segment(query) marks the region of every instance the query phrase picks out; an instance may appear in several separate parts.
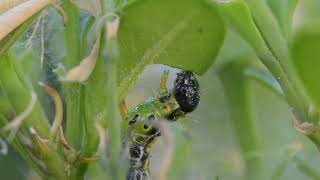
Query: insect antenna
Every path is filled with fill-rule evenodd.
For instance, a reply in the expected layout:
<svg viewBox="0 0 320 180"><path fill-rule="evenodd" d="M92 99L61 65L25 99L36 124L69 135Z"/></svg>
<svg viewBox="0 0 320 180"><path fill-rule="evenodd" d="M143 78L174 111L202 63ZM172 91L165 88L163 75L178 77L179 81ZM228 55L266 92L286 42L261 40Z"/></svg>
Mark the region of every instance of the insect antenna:
<svg viewBox="0 0 320 180"><path fill-rule="evenodd" d="M183 118L185 119L185 120L193 122L193 124L195 124L199 125L201 121L201 119L200 115L192 114L187 114L187 116Z"/></svg>
<svg viewBox="0 0 320 180"><path fill-rule="evenodd" d="M207 88L203 88L200 90L200 94L201 96L208 95L211 91L211 90L215 89L212 87L205 87Z"/></svg>

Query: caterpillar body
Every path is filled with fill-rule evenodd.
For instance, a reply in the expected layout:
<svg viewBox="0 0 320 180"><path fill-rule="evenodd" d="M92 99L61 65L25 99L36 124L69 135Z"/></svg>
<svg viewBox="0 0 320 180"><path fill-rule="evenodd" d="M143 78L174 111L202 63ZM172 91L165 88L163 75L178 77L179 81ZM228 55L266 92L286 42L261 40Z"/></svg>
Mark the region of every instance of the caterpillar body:
<svg viewBox="0 0 320 180"><path fill-rule="evenodd" d="M166 86L168 77L168 71L165 71L162 76L160 84L160 91L157 95L150 98L144 102L138 105L125 115L123 126L124 132L124 138L123 147L127 149L129 164L129 168L127 176L127 180L145 180L150 179L149 166L150 153L152 144L154 143L157 137L161 135L161 131L157 125L160 119L165 119L169 121L175 121L196 109L200 101L199 84L194 74L189 71L183 71L177 74L173 89L167 90ZM126 110L122 108L122 112L126 112Z"/></svg>

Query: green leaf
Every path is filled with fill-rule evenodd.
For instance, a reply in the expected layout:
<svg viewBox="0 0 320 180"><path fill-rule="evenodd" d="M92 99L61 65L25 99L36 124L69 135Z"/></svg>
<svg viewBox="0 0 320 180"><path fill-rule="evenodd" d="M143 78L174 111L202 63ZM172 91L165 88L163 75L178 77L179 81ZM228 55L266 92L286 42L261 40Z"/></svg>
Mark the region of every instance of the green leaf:
<svg viewBox="0 0 320 180"><path fill-rule="evenodd" d="M270 7L277 19L283 33L287 38L290 33L291 33L292 20L293 18L295 8L297 4L297 0L268 0L268 3Z"/></svg>
<svg viewBox="0 0 320 180"><path fill-rule="evenodd" d="M267 72L267 71L256 68L251 67L246 69L245 68L244 74L248 77L254 80L255 80L271 90L280 97L285 99L285 95L280 85L277 80L273 77L271 73Z"/></svg>
<svg viewBox="0 0 320 180"><path fill-rule="evenodd" d="M235 30L237 32L254 48L258 55L264 52L266 48L265 45L264 41L262 37L253 20L252 15L245 1L241 0L231 0L233 1L221 2L217 2L217 5L219 10L223 16L226 21L230 24L231 28Z"/></svg>
<svg viewBox="0 0 320 180"><path fill-rule="evenodd" d="M16 113L15 112L10 102L6 92L5 91L1 82L0 80L0 115L3 115L5 119L9 119L13 117L12 116Z"/></svg>
<svg viewBox="0 0 320 180"><path fill-rule="evenodd" d="M191 70L200 75L206 72L213 63L223 42L225 31L224 25L217 12L213 3L210 4L203 0L139 0L129 3L123 10L118 35L120 51L120 57L118 65L118 82L120 86L120 97L124 96L129 88L133 85L135 81L146 65L155 64L165 64L174 67Z"/></svg>
<svg viewBox="0 0 320 180"><path fill-rule="evenodd" d="M0 81L2 85L3 90L6 94L7 97L15 111L16 114L12 115L17 115L24 111L30 101L31 95L30 90L31 92L30 86L27 86L27 81L22 74L22 72L18 72L20 68L18 68L14 58L6 56L0 56ZM32 113L24 120L26 127L33 126L41 136L45 138L48 136L49 126L47 119L44 115L43 110L39 102L33 107Z"/></svg>
<svg viewBox="0 0 320 180"><path fill-rule="evenodd" d="M319 81L320 73L319 69L320 65L320 48L319 44L320 40L320 27L318 22L318 25L313 24L309 27L305 26L305 28L300 30L295 36L291 45L291 53L294 65L297 72L301 79L304 86L312 100L315 104L319 111L320 107L320 85Z"/></svg>
<svg viewBox="0 0 320 180"><path fill-rule="evenodd" d="M261 61L278 81L281 85L287 97L288 103L295 108L296 111L302 116L306 115L305 100L301 98L298 95L297 89L290 75L292 73L290 67L287 44L282 35L279 27L270 10L264 1L256 0L234 0L230 1L222 1L216 2L222 15L229 23L254 49L257 55Z"/></svg>

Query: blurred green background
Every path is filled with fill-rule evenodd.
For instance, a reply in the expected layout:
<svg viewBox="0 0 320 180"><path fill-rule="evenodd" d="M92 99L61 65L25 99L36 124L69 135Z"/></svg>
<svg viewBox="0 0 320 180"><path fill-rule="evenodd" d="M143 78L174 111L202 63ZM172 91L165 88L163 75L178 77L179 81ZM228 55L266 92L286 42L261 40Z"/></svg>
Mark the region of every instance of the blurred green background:
<svg viewBox="0 0 320 180"><path fill-rule="evenodd" d="M244 57L250 57L252 60L257 61L248 45L244 42L233 32L229 31L223 48L220 52L217 62L206 74L199 78L201 90L201 102L197 110L178 122L172 124L172 130L175 134L177 159L174 159L174 164L170 170L170 179L176 179L177 174L183 174L186 179L213 180L217 179L222 180L234 180L243 179L244 173L244 163L239 149L237 136L232 123L225 92L217 72L224 63ZM255 152L249 155L244 158L252 158L252 156L262 156L264 173L267 179L271 179L277 172L282 174L278 179L289 180L305 180L309 179L297 165L296 157L320 173L320 157L319 152L313 144L300 133L295 130L292 125L292 120L290 116L290 109L284 101L268 89L254 81L250 81L251 99L254 108L258 134L262 147L261 152ZM146 68L135 87L126 99L128 104L129 108L143 101L159 89L160 76L164 69L170 69L170 79L169 86L172 85L172 81L177 70L167 67L159 65L153 65ZM38 178L34 174L29 172L29 168L14 150L10 149L7 156L0 155L0 179L20 180L21 179L34 179ZM294 29L306 21L310 21L316 17L320 17L320 4L318 0L300 0L296 10L294 24ZM155 172L162 158L164 147L161 137L153 147L154 152L151 159L151 172ZM59 52L59 50L55 49L51 51ZM292 156L292 150L295 156Z"/></svg>

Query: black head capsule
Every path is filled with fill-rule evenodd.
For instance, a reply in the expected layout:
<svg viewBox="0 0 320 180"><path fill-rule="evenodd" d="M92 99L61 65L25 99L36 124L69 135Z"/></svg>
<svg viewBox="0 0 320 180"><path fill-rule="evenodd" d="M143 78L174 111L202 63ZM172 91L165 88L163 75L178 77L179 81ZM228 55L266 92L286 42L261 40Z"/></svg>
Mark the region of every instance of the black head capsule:
<svg viewBox="0 0 320 180"><path fill-rule="evenodd" d="M175 81L174 84L173 92L174 96L180 107L180 110L186 113L194 111L197 107L200 101L200 93L199 84L194 74L190 71L183 71L179 73L178 73Z"/></svg>

